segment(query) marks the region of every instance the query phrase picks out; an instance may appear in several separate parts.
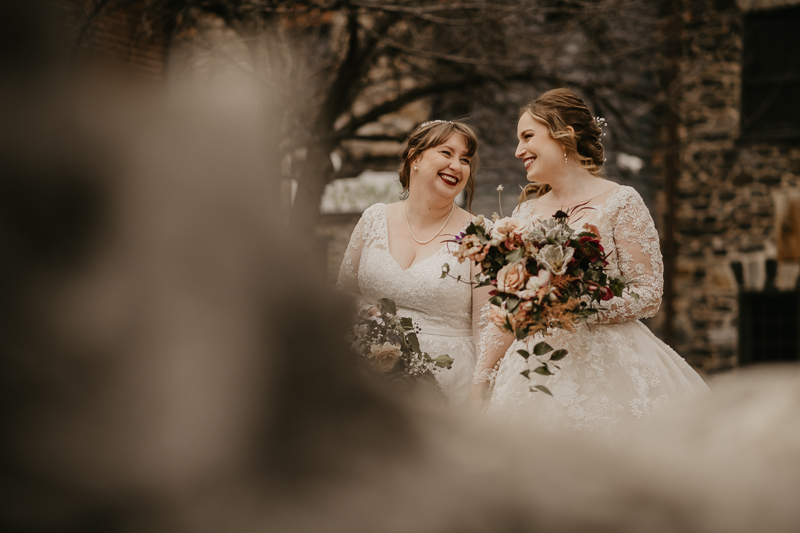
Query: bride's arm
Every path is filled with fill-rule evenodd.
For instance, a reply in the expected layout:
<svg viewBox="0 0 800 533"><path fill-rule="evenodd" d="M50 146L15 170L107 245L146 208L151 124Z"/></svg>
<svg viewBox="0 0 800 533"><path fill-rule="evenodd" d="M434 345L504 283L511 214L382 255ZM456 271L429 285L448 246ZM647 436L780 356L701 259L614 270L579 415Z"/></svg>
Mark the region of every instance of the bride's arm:
<svg viewBox="0 0 800 533"><path fill-rule="evenodd" d="M513 341L513 335L502 330L489 320L489 293L493 287L490 286L473 288L472 295L473 305L472 312L475 343L478 356L470 393L469 403L477 409L482 409L488 399L487 394L496 374L498 365ZM477 265L472 263L473 276L479 272Z"/></svg>
<svg viewBox="0 0 800 533"><path fill-rule="evenodd" d="M336 285L337 289L346 291L354 297L357 308L361 308L367 304L362 295L358 279L358 274L361 257L364 247L368 245L368 239L371 229L374 212L374 207L366 209L352 233L341 263Z"/></svg>
<svg viewBox="0 0 800 533"><path fill-rule="evenodd" d="M619 266L622 273L631 283L631 290L638 295L638 299L626 293L601 304L607 311L602 311L590 323L621 323L655 315L660 306L663 287L663 266L658 235L648 209L637 192L631 191L627 199L627 204L620 208L614 222L614 233L613 237L619 260Z"/></svg>

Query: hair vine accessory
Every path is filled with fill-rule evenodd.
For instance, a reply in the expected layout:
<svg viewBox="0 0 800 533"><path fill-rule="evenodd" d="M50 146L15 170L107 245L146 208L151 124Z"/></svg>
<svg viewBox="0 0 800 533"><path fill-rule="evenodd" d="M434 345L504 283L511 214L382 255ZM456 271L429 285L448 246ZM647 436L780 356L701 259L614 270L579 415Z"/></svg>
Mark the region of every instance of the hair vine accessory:
<svg viewBox="0 0 800 533"><path fill-rule="evenodd" d="M568 158L566 152L564 152L563 155L564 155L564 159L565 163L568 163Z"/></svg>
<svg viewBox="0 0 800 533"><path fill-rule="evenodd" d="M452 124L455 122L448 120L437 119L433 120L427 121L419 125L417 129L419 129L423 127L431 124L444 123L448 123Z"/></svg>
<svg viewBox="0 0 800 533"><path fill-rule="evenodd" d="M594 121L597 127L601 129L602 130L603 128L608 126L608 125L605 119L601 117L594 117ZM606 136L606 132L602 132L602 136Z"/></svg>

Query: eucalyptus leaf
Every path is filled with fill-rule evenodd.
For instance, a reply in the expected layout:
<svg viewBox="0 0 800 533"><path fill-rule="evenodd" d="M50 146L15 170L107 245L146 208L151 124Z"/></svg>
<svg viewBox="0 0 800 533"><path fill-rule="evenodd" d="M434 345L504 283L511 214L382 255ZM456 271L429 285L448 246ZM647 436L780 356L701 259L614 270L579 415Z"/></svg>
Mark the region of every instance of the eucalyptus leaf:
<svg viewBox="0 0 800 533"><path fill-rule="evenodd" d="M523 340L526 336L526 332L524 329L520 328L515 331L515 338L518 340ZM510 330L510 325L509 328Z"/></svg>
<svg viewBox="0 0 800 533"><path fill-rule="evenodd" d="M534 346L533 350L535 355L543 355L553 350L551 346L545 342L540 342Z"/></svg>
<svg viewBox="0 0 800 533"><path fill-rule="evenodd" d="M450 368L455 360L446 354L442 354L434 358L430 359L436 364L437 367L442 368Z"/></svg>
<svg viewBox="0 0 800 533"><path fill-rule="evenodd" d="M546 366L542 365L542 366L538 367L533 371L536 373L542 375L548 376L553 375L552 373Z"/></svg>
<svg viewBox="0 0 800 533"><path fill-rule="evenodd" d="M475 226L475 233L478 237L482 245L489 244L490 240L486 234L485 228L481 226Z"/></svg>
<svg viewBox="0 0 800 533"><path fill-rule="evenodd" d="M510 313L514 313L519 305L520 303L520 299L512 296L507 299L507 304L506 302L508 312Z"/></svg>
<svg viewBox="0 0 800 533"><path fill-rule="evenodd" d="M557 361L562 359L567 355L568 351L564 349L560 349L555 351L554 351L550 358L551 361Z"/></svg>
<svg viewBox="0 0 800 533"><path fill-rule="evenodd" d="M530 354L528 351L524 350L518 350L517 353L527 360L530 356Z"/></svg>
<svg viewBox="0 0 800 533"><path fill-rule="evenodd" d="M422 353L420 347L418 338L416 333L408 333L406 336L407 341L416 353Z"/></svg>
<svg viewBox="0 0 800 533"><path fill-rule="evenodd" d="M442 273L440 277L440 279L444 278L448 275L450 271L450 267L449 263L445 263L442 267Z"/></svg>
<svg viewBox="0 0 800 533"><path fill-rule="evenodd" d="M406 330L410 330L414 327L412 318L406 317L401 317L400 322L401 326Z"/></svg>
<svg viewBox="0 0 800 533"><path fill-rule="evenodd" d="M503 298L499 295L494 295L489 301L489 303L498 307L502 307Z"/></svg>
<svg viewBox="0 0 800 533"><path fill-rule="evenodd" d="M552 397L553 395L549 390L548 388L542 385L534 385L531 389L536 389L549 395Z"/></svg>
<svg viewBox="0 0 800 533"><path fill-rule="evenodd" d="M393 315L397 313L396 306L393 300L386 298L382 298L378 300L379 307L382 312L387 312Z"/></svg>
<svg viewBox="0 0 800 533"><path fill-rule="evenodd" d="M518 248L510 252L505 255L506 260L509 264L520 260L524 257L524 248Z"/></svg>
<svg viewBox="0 0 800 533"><path fill-rule="evenodd" d="M530 370L529 369L521 372L519 373L524 377L529 379Z"/></svg>

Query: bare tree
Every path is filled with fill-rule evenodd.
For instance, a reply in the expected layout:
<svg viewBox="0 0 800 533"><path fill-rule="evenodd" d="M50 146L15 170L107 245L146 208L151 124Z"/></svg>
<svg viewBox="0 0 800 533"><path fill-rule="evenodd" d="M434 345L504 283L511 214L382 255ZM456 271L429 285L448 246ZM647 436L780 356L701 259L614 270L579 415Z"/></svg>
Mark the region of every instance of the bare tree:
<svg viewBox="0 0 800 533"><path fill-rule="evenodd" d="M641 133L650 126L642 120L652 99L651 75L654 14L646 0L508 0L503 2L454 0L433 3L422 0L92 0L85 9L83 36L99 15L116 9L137 8L147 22L174 37L194 27L202 14L214 14L239 33L249 45L257 76L281 94L280 150L283 154L285 176L300 183L292 212L295 224L309 234L318 221L318 208L325 184L336 176L330 155L349 141L376 142L401 139L407 132L369 126L409 105L430 97L457 98L490 106L498 105L497 94L519 87L573 86L593 104L598 114L613 118L617 126L615 142L632 154L648 155L647 136Z"/></svg>

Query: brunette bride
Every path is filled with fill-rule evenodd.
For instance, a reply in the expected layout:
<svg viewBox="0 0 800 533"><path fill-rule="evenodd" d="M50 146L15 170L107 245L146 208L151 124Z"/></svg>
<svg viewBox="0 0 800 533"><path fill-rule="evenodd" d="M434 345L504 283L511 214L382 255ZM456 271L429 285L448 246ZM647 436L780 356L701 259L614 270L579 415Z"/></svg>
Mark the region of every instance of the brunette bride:
<svg viewBox="0 0 800 533"><path fill-rule="evenodd" d="M488 403L488 413L522 419L543 428L596 431L611 439L623 431L626 422L640 419L679 397L690 396L708 390L702 379L679 355L655 336L638 319L654 316L660 306L663 281L663 268L657 233L647 207L633 188L615 184L600 177L605 158L601 140L603 120L594 118L585 103L568 89L555 89L544 94L523 108L518 124L516 157L522 160L529 184L524 191L515 215L533 222L551 217L558 211L580 206L588 206L569 221L577 229L588 223L596 227L608 257L610 274L627 276L638 299L627 294L603 303L604 310L573 332L555 329L546 341L552 346L567 349L569 354L552 377L531 373L531 381L519 374L527 368L527 361L516 352L521 349L532 351L532 344L541 341L541 335L522 341L514 341L492 324L484 325L472 394L473 402ZM535 384L546 385L554 397L530 389Z"/></svg>
<svg viewBox="0 0 800 533"><path fill-rule="evenodd" d="M421 329L419 336L421 349L433 355L447 354L454 359L452 368L439 371L437 377L451 404L463 404L467 401L476 360L472 318L473 302L486 302L486 289L472 289L468 283L456 283L451 277L441 279L443 263L451 263L451 275L466 280L471 276L469 263L457 264L449 254L446 241L466 227L472 216L454 204L457 197L463 190L466 195L466 208L470 209L474 191L478 141L472 128L462 122L436 120L421 124L411 133L402 152L399 176L404 200L393 204L375 204L365 211L353 232L341 266L337 285L356 294L363 305L373 305L381 298L390 298L396 303L399 315L412 318Z"/></svg>

